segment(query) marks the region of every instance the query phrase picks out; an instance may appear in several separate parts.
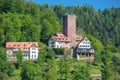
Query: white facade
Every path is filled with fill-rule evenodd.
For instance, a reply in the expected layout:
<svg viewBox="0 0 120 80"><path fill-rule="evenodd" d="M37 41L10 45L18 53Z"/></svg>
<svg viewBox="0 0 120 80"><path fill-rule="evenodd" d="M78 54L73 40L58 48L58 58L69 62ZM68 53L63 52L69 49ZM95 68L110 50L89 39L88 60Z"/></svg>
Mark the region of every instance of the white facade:
<svg viewBox="0 0 120 80"><path fill-rule="evenodd" d="M23 60L37 60L38 59L38 55L39 51L37 47L32 47L29 49L24 50L26 51L22 51L23 55ZM7 49L6 53L7 51L7 57L9 61L16 60L17 60L16 56L18 52L18 49L14 51L14 49Z"/></svg>
<svg viewBox="0 0 120 80"><path fill-rule="evenodd" d="M58 41L51 38L48 42L49 49L50 48L70 48L70 43L66 42Z"/></svg>
<svg viewBox="0 0 120 80"><path fill-rule="evenodd" d="M55 40L51 38L48 42L49 49L50 48L61 48L63 45L63 43L59 41L55 41Z"/></svg>
<svg viewBox="0 0 120 80"><path fill-rule="evenodd" d="M7 42L6 45L6 49L7 57L9 61L13 61L17 60L17 57L16 57L19 50L23 53L23 60L37 60L38 58L38 56L39 50L37 41L36 43L32 42Z"/></svg>
<svg viewBox="0 0 120 80"><path fill-rule="evenodd" d="M26 51L22 51L23 55L23 60L37 60L38 58L38 53L39 51L37 47L32 47L29 49L24 50ZM7 57L9 61L16 60L17 60L16 56L18 52L18 50L13 51L15 50L13 49L7 49L6 53L7 51Z"/></svg>
<svg viewBox="0 0 120 80"><path fill-rule="evenodd" d="M87 48L87 49L91 48L91 43L86 37L83 41L78 44L78 48Z"/></svg>
<svg viewBox="0 0 120 80"><path fill-rule="evenodd" d="M30 59L32 60L36 60L38 57L38 48L36 47L31 47L30 50Z"/></svg>
<svg viewBox="0 0 120 80"><path fill-rule="evenodd" d="M94 49L91 47L91 43L87 37L85 38L78 44L77 49L77 53L94 53Z"/></svg>

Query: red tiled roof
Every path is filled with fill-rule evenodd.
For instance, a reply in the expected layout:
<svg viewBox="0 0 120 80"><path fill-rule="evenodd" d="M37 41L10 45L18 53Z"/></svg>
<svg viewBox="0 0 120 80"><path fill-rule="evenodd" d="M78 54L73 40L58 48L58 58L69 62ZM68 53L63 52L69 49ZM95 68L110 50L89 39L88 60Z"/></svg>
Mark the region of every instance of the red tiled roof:
<svg viewBox="0 0 120 80"><path fill-rule="evenodd" d="M60 33L56 33L56 35L52 37L54 40L66 42L71 42L71 40L73 40L80 41L84 39L82 36L79 36L77 35L71 39L65 36L64 34Z"/></svg>
<svg viewBox="0 0 120 80"><path fill-rule="evenodd" d="M54 40L66 42L70 42L70 39L63 34L61 33L56 33L56 35L52 37Z"/></svg>
<svg viewBox="0 0 120 80"><path fill-rule="evenodd" d="M76 35L75 40L80 41L84 39L82 36L80 36Z"/></svg>
<svg viewBox="0 0 120 80"><path fill-rule="evenodd" d="M24 48L28 48L29 49L32 45L36 45L34 46L38 47L38 42L6 42L6 48L18 48L22 50L23 52L24 50Z"/></svg>

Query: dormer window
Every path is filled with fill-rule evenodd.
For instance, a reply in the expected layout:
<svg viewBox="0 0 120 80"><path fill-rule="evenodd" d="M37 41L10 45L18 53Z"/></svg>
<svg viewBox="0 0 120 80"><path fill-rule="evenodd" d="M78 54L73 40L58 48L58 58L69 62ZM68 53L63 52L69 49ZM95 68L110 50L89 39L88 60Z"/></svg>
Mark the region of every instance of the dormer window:
<svg viewBox="0 0 120 80"><path fill-rule="evenodd" d="M16 45L19 47L20 45L21 44Z"/></svg>
<svg viewBox="0 0 120 80"><path fill-rule="evenodd" d="M24 50L28 50L28 48L24 47Z"/></svg>
<svg viewBox="0 0 120 80"><path fill-rule="evenodd" d="M15 47L17 45L12 45Z"/></svg>

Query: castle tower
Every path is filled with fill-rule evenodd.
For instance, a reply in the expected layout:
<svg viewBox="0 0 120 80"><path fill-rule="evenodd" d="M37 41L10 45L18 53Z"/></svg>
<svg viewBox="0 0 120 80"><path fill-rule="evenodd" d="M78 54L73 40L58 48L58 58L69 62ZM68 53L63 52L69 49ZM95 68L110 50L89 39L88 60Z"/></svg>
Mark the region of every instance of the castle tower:
<svg viewBox="0 0 120 80"><path fill-rule="evenodd" d="M72 38L76 36L76 16L74 15L64 15L63 18L63 34L70 38Z"/></svg>

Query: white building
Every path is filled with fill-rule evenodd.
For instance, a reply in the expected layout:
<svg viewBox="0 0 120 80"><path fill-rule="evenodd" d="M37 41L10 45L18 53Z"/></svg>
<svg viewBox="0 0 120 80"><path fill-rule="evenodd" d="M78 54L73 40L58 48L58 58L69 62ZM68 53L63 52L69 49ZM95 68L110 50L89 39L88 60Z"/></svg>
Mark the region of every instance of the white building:
<svg viewBox="0 0 120 80"><path fill-rule="evenodd" d="M94 50L91 45L91 43L87 37L85 38L81 41L79 42L76 48L77 50L75 51L79 54L83 54L87 56L89 56L93 55L94 51Z"/></svg>
<svg viewBox="0 0 120 80"><path fill-rule="evenodd" d="M23 55L23 60L34 60L38 59L38 53L39 51L38 42L7 42L6 45L6 51L8 60L11 61L17 60L16 56L18 52L18 50L22 51Z"/></svg>
<svg viewBox="0 0 120 80"><path fill-rule="evenodd" d="M71 43L70 39L63 34L59 33L55 33L57 34L55 35L49 39L48 44L49 48L70 48L70 41Z"/></svg>

